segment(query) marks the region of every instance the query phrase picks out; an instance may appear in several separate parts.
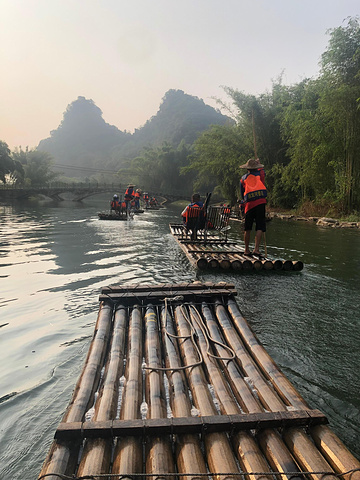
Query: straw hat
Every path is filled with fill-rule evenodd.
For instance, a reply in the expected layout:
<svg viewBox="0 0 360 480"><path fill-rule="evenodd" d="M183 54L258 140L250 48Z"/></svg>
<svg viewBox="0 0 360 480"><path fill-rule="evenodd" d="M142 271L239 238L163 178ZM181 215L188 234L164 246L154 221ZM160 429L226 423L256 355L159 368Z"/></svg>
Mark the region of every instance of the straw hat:
<svg viewBox="0 0 360 480"><path fill-rule="evenodd" d="M128 184L128 189L129 187L133 187L136 185L132 184Z"/></svg>
<svg viewBox="0 0 360 480"><path fill-rule="evenodd" d="M258 169L264 167L264 165L262 165L258 159L249 159L247 162L239 167L240 168L249 169L247 170Z"/></svg>

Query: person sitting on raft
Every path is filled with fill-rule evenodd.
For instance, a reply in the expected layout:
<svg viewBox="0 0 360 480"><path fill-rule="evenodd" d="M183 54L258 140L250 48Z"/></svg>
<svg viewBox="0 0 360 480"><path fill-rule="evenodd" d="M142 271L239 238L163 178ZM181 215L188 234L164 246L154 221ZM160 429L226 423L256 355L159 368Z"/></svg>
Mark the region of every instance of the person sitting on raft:
<svg viewBox="0 0 360 480"><path fill-rule="evenodd" d="M186 207L181 214L183 221L184 226L187 231L191 231L191 239L195 240L197 236L197 230L204 228L205 224L204 210L203 209L204 205L202 201L199 193L193 193L190 204L186 206Z"/></svg>
<svg viewBox="0 0 360 480"><path fill-rule="evenodd" d="M143 198L145 202L146 208L149 206L149 195L146 191L145 193L144 191Z"/></svg>
<svg viewBox="0 0 360 480"><path fill-rule="evenodd" d="M245 164L240 166L240 168L245 168L249 171L240 179L240 190L245 206L245 229L244 238L245 248L244 255L251 255L249 248L251 229L255 220L255 246L252 254L261 256L260 249L260 242L263 234L266 230L265 209L267 193L265 185L265 175L264 166L260 163L259 159L249 159Z"/></svg>
<svg viewBox="0 0 360 480"><path fill-rule="evenodd" d="M119 196L116 194L114 194L113 198L110 204L110 208L111 212L113 209L115 212L115 213L119 214L120 210L120 205Z"/></svg>

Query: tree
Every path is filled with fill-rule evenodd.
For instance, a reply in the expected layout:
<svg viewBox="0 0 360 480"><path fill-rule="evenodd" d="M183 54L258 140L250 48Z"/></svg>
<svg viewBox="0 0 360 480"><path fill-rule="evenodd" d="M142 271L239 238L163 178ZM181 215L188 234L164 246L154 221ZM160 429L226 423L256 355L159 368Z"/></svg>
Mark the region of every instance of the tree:
<svg viewBox="0 0 360 480"><path fill-rule="evenodd" d="M49 153L36 150L22 150L21 147L13 151L13 160L21 171L21 181L28 185L37 186L42 186L47 184L52 181L60 175L60 173L56 173L52 171L53 159Z"/></svg>
<svg viewBox="0 0 360 480"><path fill-rule="evenodd" d="M181 193L190 194L192 187L192 179L190 175L186 178L180 177L180 169L189 163L190 147L183 142L176 148L172 147L169 143L165 142L160 146L144 148L142 155L137 157L131 161L129 167L120 171L120 175L124 175L130 180L148 190L163 193Z"/></svg>
<svg viewBox="0 0 360 480"><path fill-rule="evenodd" d="M329 46L322 56L322 74L324 82L324 88L321 94L319 105L322 114L326 120L331 131L332 145L331 159L335 174L339 200L343 203L344 210L349 211L360 206L360 111L359 107L360 89L360 30L359 17L348 19L347 25L330 30L330 37Z"/></svg>
<svg viewBox="0 0 360 480"><path fill-rule="evenodd" d="M246 162L250 154L250 150L247 138L243 130L240 126L220 126L216 125L211 127L200 136L194 143L194 153L191 157L191 161L189 166L182 169L182 173L187 173L192 171L196 172L194 187L198 189L217 186L223 196L228 199L234 205L239 195L239 184L241 173L239 169L239 165Z"/></svg>
<svg viewBox="0 0 360 480"><path fill-rule="evenodd" d="M17 180L17 173L23 173L22 167L20 162L15 159L11 157L11 153L7 143L0 141L0 180L4 183L10 182L13 183Z"/></svg>

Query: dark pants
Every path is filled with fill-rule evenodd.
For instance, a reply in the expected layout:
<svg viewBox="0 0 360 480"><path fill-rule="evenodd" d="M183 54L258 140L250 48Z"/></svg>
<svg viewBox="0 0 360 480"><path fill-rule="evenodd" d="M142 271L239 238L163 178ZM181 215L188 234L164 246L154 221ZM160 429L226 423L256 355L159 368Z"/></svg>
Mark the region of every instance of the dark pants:
<svg viewBox="0 0 360 480"><path fill-rule="evenodd" d="M255 220L255 229L260 231L266 232L265 206L265 204L261 204L252 208L246 212L245 217L245 231L251 231Z"/></svg>

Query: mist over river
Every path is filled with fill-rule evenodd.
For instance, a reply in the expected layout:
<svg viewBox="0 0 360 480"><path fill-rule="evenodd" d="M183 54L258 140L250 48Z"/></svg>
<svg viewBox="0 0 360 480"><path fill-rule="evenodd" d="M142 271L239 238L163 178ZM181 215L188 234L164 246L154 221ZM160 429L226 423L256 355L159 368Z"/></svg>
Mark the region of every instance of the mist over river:
<svg viewBox="0 0 360 480"><path fill-rule="evenodd" d="M0 439L0 480L36 479L68 403L81 370L92 337L98 310L98 299L101 287L116 284L190 282L196 280L234 283L238 293L237 301L243 314L267 350L312 408L318 408L329 418L331 427L356 457L360 459L360 317L359 313L360 283L360 230L321 228L311 223L274 220L268 223L266 238L269 258L301 259L305 265L302 272L216 273L196 273L169 232L169 223L179 221L181 208L172 206L156 211L148 211L127 222L100 221L96 214L108 206L108 198L95 197L78 204L67 202L0 205ZM234 222L228 236L242 244L241 224Z"/></svg>

